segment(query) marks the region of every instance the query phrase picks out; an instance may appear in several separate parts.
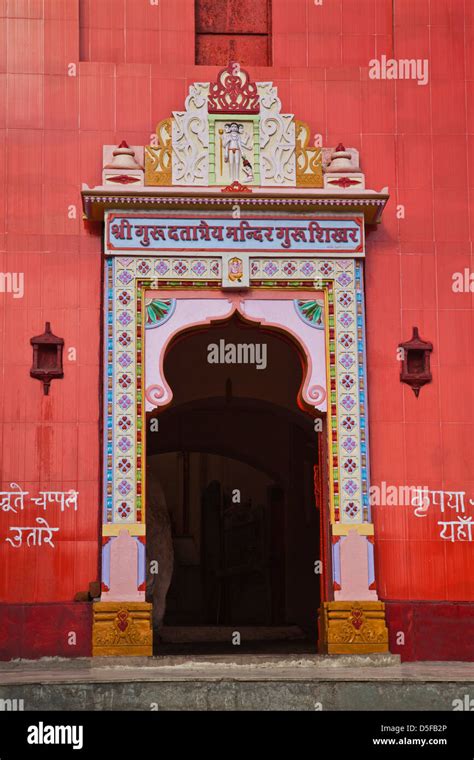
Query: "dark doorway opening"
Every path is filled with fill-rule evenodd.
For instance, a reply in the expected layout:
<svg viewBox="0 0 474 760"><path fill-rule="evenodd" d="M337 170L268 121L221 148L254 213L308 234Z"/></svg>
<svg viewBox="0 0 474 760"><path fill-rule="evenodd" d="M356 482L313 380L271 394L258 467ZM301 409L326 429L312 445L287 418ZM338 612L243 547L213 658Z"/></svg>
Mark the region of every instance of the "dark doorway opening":
<svg viewBox="0 0 474 760"><path fill-rule="evenodd" d="M321 598L321 578L316 564L320 558L320 505L315 494L315 478L321 471L314 417L298 406L297 399L302 380L302 361L297 347L280 333L267 331L234 318L223 324L184 334L168 350L163 368L174 397L169 407L147 417L147 560L158 559L158 574L148 577L146 598L154 604L155 653L317 652L317 613ZM226 346L266 344L266 366L260 370L252 363L220 364L209 363L210 348L224 341Z"/></svg>

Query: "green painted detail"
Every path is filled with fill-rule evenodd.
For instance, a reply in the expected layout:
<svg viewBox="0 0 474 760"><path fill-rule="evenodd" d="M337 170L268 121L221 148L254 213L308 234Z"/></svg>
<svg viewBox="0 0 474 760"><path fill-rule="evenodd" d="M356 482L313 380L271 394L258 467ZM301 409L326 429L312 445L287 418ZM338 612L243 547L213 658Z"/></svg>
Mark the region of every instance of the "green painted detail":
<svg viewBox="0 0 474 760"><path fill-rule="evenodd" d="M173 312L175 303L174 299L145 299L145 307L146 327L150 327L161 323L171 316Z"/></svg>
<svg viewBox="0 0 474 760"><path fill-rule="evenodd" d="M253 169L254 179L254 183L259 186L261 182L260 167L260 145L259 122L259 116L254 116L253 118L254 126L253 124L254 140L254 165Z"/></svg>
<svg viewBox="0 0 474 760"><path fill-rule="evenodd" d="M215 146L215 119L209 116L209 152L208 156L209 160L208 167L209 165L209 170L208 181L209 185L216 184L215 167L215 153L216 155Z"/></svg>
<svg viewBox="0 0 474 760"><path fill-rule="evenodd" d="M313 327L319 328L323 328L323 306L321 301L315 300L306 301L300 300L296 301L297 310L303 321Z"/></svg>

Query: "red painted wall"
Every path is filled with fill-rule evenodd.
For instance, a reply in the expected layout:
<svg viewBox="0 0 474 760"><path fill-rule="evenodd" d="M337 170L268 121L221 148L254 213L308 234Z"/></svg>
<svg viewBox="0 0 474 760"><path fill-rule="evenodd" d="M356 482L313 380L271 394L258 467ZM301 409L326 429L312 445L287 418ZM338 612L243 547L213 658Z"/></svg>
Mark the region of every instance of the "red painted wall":
<svg viewBox="0 0 474 760"><path fill-rule="evenodd" d="M56 551L15 550L5 544L5 518L0 526L0 601L25 602L68 601L98 575L98 542L100 455L99 422L101 250L100 230L87 228L81 219L80 186L100 184L102 144L126 140L132 144L147 144L157 122L182 107L190 82L214 79L219 68L194 66L194 0L162 0L155 6L144 0L82 0L81 33L77 0L0 0L0 136L2 142L0 220L0 272L25 272L25 298L0 293L1 344L1 487L15 481L28 490L77 488L81 494L77 520L65 513ZM285 109L311 124L327 146L341 142L359 149L369 188L389 187L391 198L381 227L369 234L366 273L372 482L464 490L474 499L473 293L452 293L452 273L474 268L471 240L474 178L474 4L469 0L328 0L273 0L272 31L273 67L250 68L254 80L275 80ZM435 518L414 518L400 507L376 509L378 581L381 597L396 600L473 600L472 544L442 542ZM53 382L50 397L43 397L40 383L28 377L31 360L30 336L41 333L46 319L65 341L65 378ZM398 381L397 343L408 339L415 323L423 338L433 341L433 384L422 389L419 399ZM425 87L411 81L375 81L368 78L368 60L382 56L430 59L430 83ZM66 359L69 347L77 348L77 361ZM405 219L397 218L397 203L405 207Z"/></svg>

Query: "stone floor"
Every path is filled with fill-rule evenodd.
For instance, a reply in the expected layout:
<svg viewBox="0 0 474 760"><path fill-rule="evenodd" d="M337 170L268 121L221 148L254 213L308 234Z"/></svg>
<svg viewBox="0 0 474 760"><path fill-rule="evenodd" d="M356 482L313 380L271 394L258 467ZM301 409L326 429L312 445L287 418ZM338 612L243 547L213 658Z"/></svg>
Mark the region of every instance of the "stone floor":
<svg viewBox="0 0 474 760"><path fill-rule="evenodd" d="M328 657L309 655L250 655L230 656L213 656L132 658L83 658L71 659L47 658L37 661L21 660L0 664L0 699L24 699L24 710L79 710L83 709L130 710L220 710L256 710L260 709L313 710L452 710L454 699L474 698L474 663L452 662L401 663L397 655L381 655Z"/></svg>

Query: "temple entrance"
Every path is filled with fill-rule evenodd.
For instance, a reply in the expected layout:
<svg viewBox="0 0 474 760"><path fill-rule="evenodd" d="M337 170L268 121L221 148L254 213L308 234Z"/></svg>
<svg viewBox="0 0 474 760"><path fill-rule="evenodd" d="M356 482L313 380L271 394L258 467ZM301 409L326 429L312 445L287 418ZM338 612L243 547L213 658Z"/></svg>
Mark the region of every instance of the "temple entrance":
<svg viewBox="0 0 474 760"><path fill-rule="evenodd" d="M82 191L84 211L90 221L104 220L103 500L100 599L93 604L93 655L151 655L154 628L165 638L172 628L186 628L195 647L199 628L222 629L228 646L234 629L242 634L241 652L253 628L299 627L314 646L318 604L321 651L335 654L388 650L384 605L377 594L374 527L370 506L370 466L365 331L364 261L366 228L379 222L389 194L367 189L356 148L310 145L313 128L285 111L272 82L253 82L250 73L231 64L212 82L191 82L183 108L158 123L153 145L103 145L102 184ZM235 150L229 174L228 152ZM227 322L237 312L242 321Z"/></svg>
<svg viewBox="0 0 474 760"><path fill-rule="evenodd" d="M174 394L170 406L147 415L147 567L157 560L157 573L147 575L147 600L153 603L154 639L156 653L241 652L317 652L317 621L323 581L318 563L321 557L321 473L325 467L318 438L325 434L315 431L314 410L299 408L297 400L303 377L302 358L295 344L277 331L267 331L236 316L223 323L181 334L171 344L164 358L164 374Z"/></svg>

